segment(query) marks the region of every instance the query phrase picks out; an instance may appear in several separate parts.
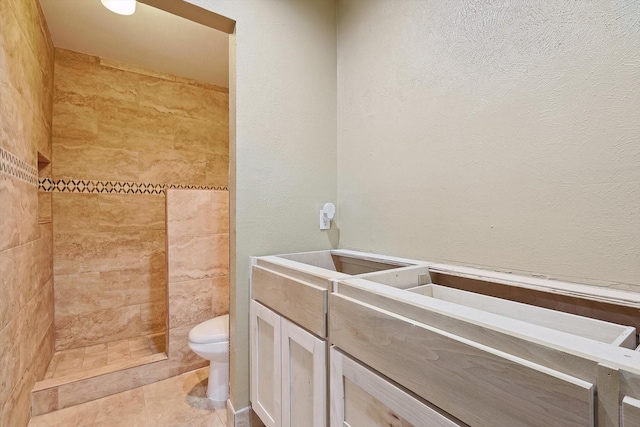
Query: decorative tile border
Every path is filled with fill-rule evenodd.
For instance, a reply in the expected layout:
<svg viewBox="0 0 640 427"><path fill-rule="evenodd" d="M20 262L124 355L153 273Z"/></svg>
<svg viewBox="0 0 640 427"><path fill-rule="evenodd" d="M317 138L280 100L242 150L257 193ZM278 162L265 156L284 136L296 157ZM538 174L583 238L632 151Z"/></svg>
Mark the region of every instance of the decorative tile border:
<svg viewBox="0 0 640 427"><path fill-rule="evenodd" d="M41 192L85 193L118 194L165 194L165 189L200 189L209 190L228 191L228 187L224 186L213 186L191 185L139 183L133 182L107 181L85 180L66 179L54 180L50 178L43 178L38 180L38 187Z"/></svg>
<svg viewBox="0 0 640 427"><path fill-rule="evenodd" d="M20 159L15 155L0 146L0 174L4 174L33 185L38 185L38 173L37 168Z"/></svg>

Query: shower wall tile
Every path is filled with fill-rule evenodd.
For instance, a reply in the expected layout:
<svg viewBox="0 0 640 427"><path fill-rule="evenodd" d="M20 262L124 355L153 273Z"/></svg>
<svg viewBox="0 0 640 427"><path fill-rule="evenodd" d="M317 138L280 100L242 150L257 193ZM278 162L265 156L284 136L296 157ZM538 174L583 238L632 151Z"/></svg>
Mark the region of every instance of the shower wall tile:
<svg viewBox="0 0 640 427"><path fill-rule="evenodd" d="M206 154L207 172L206 171L205 184L208 186L216 186L227 185L223 183L228 182L229 171L228 170L229 158L228 154Z"/></svg>
<svg viewBox="0 0 640 427"><path fill-rule="evenodd" d="M90 143L82 145L65 145L65 141L61 142L56 138L53 145L53 175L58 179L110 180L114 180L114 171L117 171L117 181L140 181L139 162L140 154L132 148L127 149L121 148L103 148Z"/></svg>
<svg viewBox="0 0 640 427"><path fill-rule="evenodd" d="M206 171L206 160L202 154L196 152L171 150L173 151L161 151L152 153L148 153L139 157L140 181L154 183L158 182L163 183L173 183L188 182L192 185L205 185Z"/></svg>
<svg viewBox="0 0 640 427"><path fill-rule="evenodd" d="M182 150L196 151L200 153L224 154L228 154L228 126L225 124L229 117L222 117L217 120L208 119L204 120L186 118L176 121L175 149Z"/></svg>
<svg viewBox="0 0 640 427"><path fill-rule="evenodd" d="M58 94L54 89L54 98L52 126L52 134L53 138L62 138L66 141L78 140L84 142L91 141L97 139L98 131L98 114L94 104L91 100L85 102L80 99L64 94ZM57 75L55 81L58 82Z"/></svg>
<svg viewBox="0 0 640 427"><path fill-rule="evenodd" d="M0 199L3 201L0 204L0 218L3 218L0 222L0 250L4 250L18 245L20 240L21 209L20 204L20 191L18 188L18 181L3 174L0 174Z"/></svg>
<svg viewBox="0 0 640 427"><path fill-rule="evenodd" d="M228 313L229 295L229 217L228 192L205 190L186 190L168 189L166 193L167 203L167 255L169 302L169 375L176 375L201 366L206 366L207 361L196 357L188 347L188 333L194 325L212 317Z"/></svg>
<svg viewBox="0 0 640 427"><path fill-rule="evenodd" d="M214 286L214 282L213 278L196 280L175 282L169 282L169 327L173 328L197 324L213 317L212 304L212 297Z"/></svg>
<svg viewBox="0 0 640 427"><path fill-rule="evenodd" d="M215 317L229 313L229 288L230 280L228 275L226 276L220 276L213 279L213 285L211 305L212 307L212 317Z"/></svg>
<svg viewBox="0 0 640 427"><path fill-rule="evenodd" d="M30 415L30 391L36 381L41 379L53 353L53 290L50 224L39 226L38 191L37 183L27 179L37 171L38 150L46 156L51 152L51 118L53 47L38 0L6 0L0 2L0 145L3 150L0 177L0 347L0 426L25 427ZM10 168L4 168L9 155L12 161L19 161Z"/></svg>
<svg viewBox="0 0 640 427"><path fill-rule="evenodd" d="M57 233L84 232L89 233L99 229L99 215L98 208L100 195L96 194L58 193L52 193L53 226Z"/></svg>
<svg viewBox="0 0 640 427"><path fill-rule="evenodd" d="M62 49L56 49L53 116L52 180L131 182L159 185L205 185L208 180L220 186L228 186L228 91L215 86L144 70L107 60ZM165 194L125 194L52 192L56 321L56 348L60 350L99 343L110 339L131 338L165 331L167 327L167 252ZM228 226L209 220L211 232L207 232L205 245L192 244L189 249L209 250L209 245L219 245L223 238L212 234L228 233ZM204 268L206 278L228 274L228 261L216 259L216 250L211 249L212 258ZM228 205L223 206L229 194L224 191L224 198L213 213L228 225ZM210 290L205 298L211 303L213 296ZM222 244L228 253L228 237Z"/></svg>
<svg viewBox="0 0 640 427"><path fill-rule="evenodd" d="M98 197L99 231L127 231L158 230L162 231L164 236L165 224L165 201L163 195L135 195L135 203L132 203L132 196L127 194L105 194Z"/></svg>
<svg viewBox="0 0 640 427"><path fill-rule="evenodd" d="M100 116L98 142L100 146L120 148L129 147L136 147L142 152L147 153L151 150L169 151L174 149L174 140L176 133L176 121L173 116L145 107L129 104L115 106L107 104L99 104L97 108Z"/></svg>
<svg viewBox="0 0 640 427"><path fill-rule="evenodd" d="M169 81L145 76L141 76L140 83L139 102L141 106L152 108L158 111L180 117L201 119L205 120L211 117L215 104L209 103L208 91L202 87L183 83Z"/></svg>
<svg viewBox="0 0 640 427"><path fill-rule="evenodd" d="M141 326L141 335L148 335L166 330L167 318L167 311L166 290L163 288L163 298L154 302L143 304L140 305Z"/></svg>
<svg viewBox="0 0 640 427"><path fill-rule="evenodd" d="M207 236L188 236L169 239L168 250L169 275L167 280L174 281L194 280L219 276L227 275L229 268L229 241L228 234L216 234Z"/></svg>
<svg viewBox="0 0 640 427"><path fill-rule="evenodd" d="M120 270L104 272L96 272L56 276L56 292L55 311L57 316L71 316L103 310L145 304L151 301L165 301L164 289L150 283L150 275L143 270Z"/></svg>
<svg viewBox="0 0 640 427"><path fill-rule="evenodd" d="M56 315L56 350L75 348L133 337L141 335L141 328L140 307L136 305L111 309L101 310L84 313L80 315L60 316Z"/></svg>
<svg viewBox="0 0 640 427"><path fill-rule="evenodd" d="M65 233L55 231L54 236L54 274L59 275L129 269L141 268L140 251L142 244L138 233L116 232L73 232Z"/></svg>

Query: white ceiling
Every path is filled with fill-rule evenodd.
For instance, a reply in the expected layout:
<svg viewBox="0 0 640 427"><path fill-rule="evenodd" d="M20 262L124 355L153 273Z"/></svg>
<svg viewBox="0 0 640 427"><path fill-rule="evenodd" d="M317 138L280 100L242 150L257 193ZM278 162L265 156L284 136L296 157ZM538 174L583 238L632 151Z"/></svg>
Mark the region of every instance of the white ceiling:
<svg viewBox="0 0 640 427"><path fill-rule="evenodd" d="M228 88L228 34L207 27L141 3L137 4L136 12L130 16L123 16L110 12L102 5L100 0L40 0L55 47L62 48L118 61L124 63L210 83Z"/></svg>

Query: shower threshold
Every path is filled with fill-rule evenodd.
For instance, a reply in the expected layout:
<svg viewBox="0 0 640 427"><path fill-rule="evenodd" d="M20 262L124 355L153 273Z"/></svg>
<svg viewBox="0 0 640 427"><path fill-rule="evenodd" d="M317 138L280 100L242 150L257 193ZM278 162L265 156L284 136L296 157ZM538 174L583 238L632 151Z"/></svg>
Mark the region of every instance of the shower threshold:
<svg viewBox="0 0 640 427"><path fill-rule="evenodd" d="M82 384L92 389L100 394L109 395L110 383L115 385L125 377L133 381L143 375L149 364L167 360L165 341L165 332L153 335L121 340L84 347L59 351L54 354L43 380L36 383L32 391L32 415L35 416L73 405L79 396L75 396L74 390L76 386ZM93 387L89 384L94 384L99 387ZM103 397L97 395L92 398Z"/></svg>

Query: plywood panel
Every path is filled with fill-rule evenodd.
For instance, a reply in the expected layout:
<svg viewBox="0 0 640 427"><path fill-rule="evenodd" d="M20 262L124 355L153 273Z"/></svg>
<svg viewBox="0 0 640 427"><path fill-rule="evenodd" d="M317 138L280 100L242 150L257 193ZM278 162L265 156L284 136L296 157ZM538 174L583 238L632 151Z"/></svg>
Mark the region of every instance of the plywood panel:
<svg viewBox="0 0 640 427"><path fill-rule="evenodd" d="M593 424L593 385L565 374L451 334L344 297L331 294L331 338L337 346L423 398L463 421L474 426L525 425L529 422L538 425L584 426Z"/></svg>
<svg viewBox="0 0 640 427"><path fill-rule="evenodd" d="M637 293L635 302L621 300L617 303L604 297L600 300L587 299L586 294L572 295L567 290L565 294L559 290L553 291L550 287L544 288L538 285L535 289L531 286L493 282L489 279L483 279L458 276L437 271L431 271L431 278L433 283L454 288L528 304L615 323L632 326L640 331L640 310L638 306ZM628 295L635 295L629 292L611 290L612 293ZM589 287L593 293L599 290L595 287Z"/></svg>
<svg viewBox="0 0 640 427"><path fill-rule="evenodd" d="M252 297L315 334L322 337L326 336L326 306L327 290L292 278L288 276L254 265L252 273Z"/></svg>
<svg viewBox="0 0 640 427"><path fill-rule="evenodd" d="M640 426L640 400L628 396L624 396L622 403L622 427L631 427Z"/></svg>
<svg viewBox="0 0 640 427"><path fill-rule="evenodd" d="M282 319L282 396L282 427L306 426L311 427L325 427L327 410L326 397L327 368L326 361L326 342L314 336L288 320Z"/></svg>
<svg viewBox="0 0 640 427"><path fill-rule="evenodd" d="M553 310L484 295L436 285L429 285L410 290L423 295L504 316L537 325L593 339L604 343L620 345L629 348L635 348L635 328L629 327Z"/></svg>
<svg viewBox="0 0 640 427"><path fill-rule="evenodd" d="M331 358L331 426L338 426L348 425L352 427L385 426L401 427L416 426L443 427L451 427L465 425L426 402L420 400L394 384L384 379L334 348L330 350Z"/></svg>
<svg viewBox="0 0 640 427"><path fill-rule="evenodd" d="M267 427L273 427L280 426L281 396L280 378L281 370L280 335L281 329L280 316L255 301L251 301L251 368L252 372L251 379L251 399L253 408L260 417Z"/></svg>

